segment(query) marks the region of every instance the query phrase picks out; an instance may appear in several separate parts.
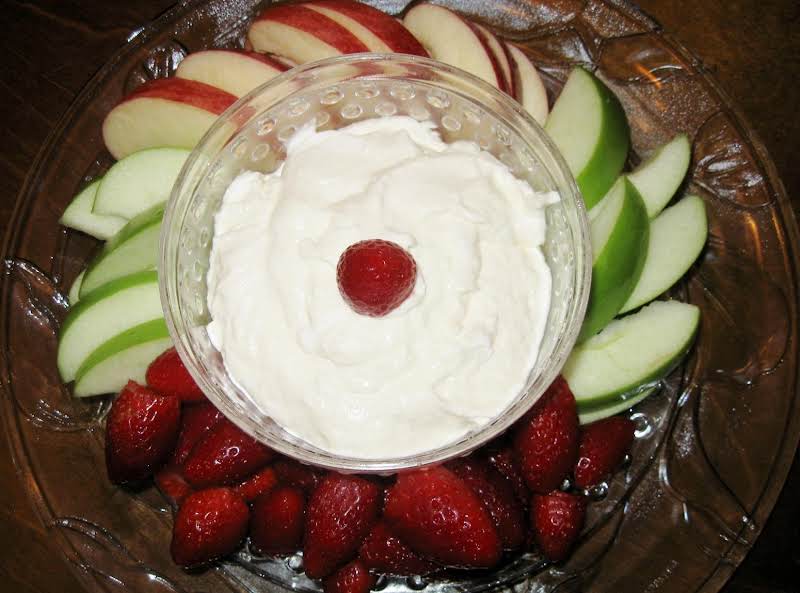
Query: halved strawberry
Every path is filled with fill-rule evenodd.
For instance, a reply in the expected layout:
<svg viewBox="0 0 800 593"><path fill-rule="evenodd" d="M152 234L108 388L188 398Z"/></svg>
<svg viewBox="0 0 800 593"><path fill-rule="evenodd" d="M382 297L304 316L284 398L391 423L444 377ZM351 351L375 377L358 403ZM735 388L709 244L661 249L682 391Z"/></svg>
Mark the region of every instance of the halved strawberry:
<svg viewBox="0 0 800 593"><path fill-rule="evenodd" d="M368 593L376 583L376 578L371 574L366 566L358 560L354 560L338 570L323 581L323 589L324 593Z"/></svg>
<svg viewBox="0 0 800 593"><path fill-rule="evenodd" d="M198 402L206 400L205 396L189 373L174 347L168 349L156 358L148 367L145 378L148 386L164 395L170 395L178 398L184 402Z"/></svg>
<svg viewBox="0 0 800 593"><path fill-rule="evenodd" d="M630 419L618 416L614 416L583 426L580 440L578 460L574 471L575 483L578 487L585 488L595 485L605 479L619 466L630 449L634 437L635 425Z"/></svg>
<svg viewBox="0 0 800 593"><path fill-rule="evenodd" d="M303 538L305 524L306 498L303 491L295 487L281 486L259 497L253 505L250 527L250 534L253 547L261 553L288 554L300 549Z"/></svg>
<svg viewBox="0 0 800 593"><path fill-rule="evenodd" d="M504 477L511 487L519 501L527 508L530 497L530 493L511 445L505 444L497 447L491 445L486 452L489 464L494 467L496 471Z"/></svg>
<svg viewBox="0 0 800 593"><path fill-rule="evenodd" d="M437 568L436 564L420 556L404 543L389 527L384 521L379 521L372 529L359 549L359 557L368 569L378 573L405 576L424 575L434 572Z"/></svg>
<svg viewBox="0 0 800 593"><path fill-rule="evenodd" d="M149 477L163 465L174 448L178 435L180 423L180 402L177 398L161 395L130 380L113 403L106 421L106 463L109 480L119 484L140 481Z"/></svg>
<svg viewBox="0 0 800 593"><path fill-rule="evenodd" d="M490 568L500 560L502 546L491 518L482 503L469 487L451 471L441 465L429 469L413 471L399 475L395 484L387 491L384 518L391 529L416 552L436 562L449 566L469 568Z"/></svg>
<svg viewBox="0 0 800 593"><path fill-rule="evenodd" d="M379 513L381 500L381 489L372 481L355 476L330 473L321 482L317 489L312 494L308 504L305 535L304 556L305 573L311 578L320 578L331 574L335 569L354 557L360 544L369 532Z"/></svg>
<svg viewBox="0 0 800 593"><path fill-rule="evenodd" d="M192 488L186 481L181 472L175 465L168 465L157 472L154 478L157 488L175 509L182 504L183 500L193 492Z"/></svg>
<svg viewBox="0 0 800 593"><path fill-rule="evenodd" d="M449 462L446 467L463 480L482 502L488 511L503 545L503 550L514 550L519 548L524 544L526 534L524 509L506 479L485 461L473 455L466 458L462 458Z"/></svg>
<svg viewBox="0 0 800 593"><path fill-rule="evenodd" d="M220 411L209 402L183 407L181 421L181 427L176 446L171 459L172 463L179 466L183 464L194 446L203 438L207 436L210 432L224 417Z"/></svg>
<svg viewBox="0 0 800 593"><path fill-rule="evenodd" d="M286 458L280 458L275 461L273 466L280 483L284 485L296 487L301 489L308 493L312 492L318 485L324 475L324 470L306 465L304 465L294 460Z"/></svg>
<svg viewBox="0 0 800 593"><path fill-rule="evenodd" d="M234 488L235 492L241 496L245 501L249 503L254 501L262 495L273 490L278 483L278 479L274 469L268 466L260 470L239 484Z"/></svg>
<svg viewBox="0 0 800 593"><path fill-rule="evenodd" d="M572 470L577 459L579 434L576 402L565 380L559 376L535 405L516 425L514 437L514 450L523 476L531 491L543 494L557 489Z"/></svg>
<svg viewBox="0 0 800 593"><path fill-rule="evenodd" d="M248 477L266 465L274 456L273 451L245 433L228 420L223 418L206 437L197 443L188 456L184 465L184 474L189 483L197 488L234 484Z"/></svg>
<svg viewBox="0 0 800 593"><path fill-rule="evenodd" d="M586 502L584 496L563 492L557 490L545 495L534 495L531 502L531 523L534 539L546 557L552 561L560 561L567 556L578 537L584 525Z"/></svg>

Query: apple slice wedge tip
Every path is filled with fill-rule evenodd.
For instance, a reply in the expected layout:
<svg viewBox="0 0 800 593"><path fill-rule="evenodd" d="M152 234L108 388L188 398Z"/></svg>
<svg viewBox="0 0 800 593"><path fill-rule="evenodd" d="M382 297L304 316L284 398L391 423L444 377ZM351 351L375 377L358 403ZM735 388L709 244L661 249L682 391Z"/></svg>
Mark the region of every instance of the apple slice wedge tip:
<svg viewBox="0 0 800 593"><path fill-rule="evenodd" d="M688 138L685 134L681 134L659 148L628 176L642 196L650 218L656 217L672 198L682 183L688 170L691 158L691 145Z"/></svg>
<svg viewBox="0 0 800 593"><path fill-rule="evenodd" d="M504 42L510 57L516 99L540 125L544 126L549 112L547 92L540 76L534 65L528 57L521 49L510 43Z"/></svg>
<svg viewBox="0 0 800 593"><path fill-rule="evenodd" d="M211 49L192 53L182 60L175 72L176 77L200 82L216 87L237 97L241 97L289 69L287 65L260 53L237 50Z"/></svg>

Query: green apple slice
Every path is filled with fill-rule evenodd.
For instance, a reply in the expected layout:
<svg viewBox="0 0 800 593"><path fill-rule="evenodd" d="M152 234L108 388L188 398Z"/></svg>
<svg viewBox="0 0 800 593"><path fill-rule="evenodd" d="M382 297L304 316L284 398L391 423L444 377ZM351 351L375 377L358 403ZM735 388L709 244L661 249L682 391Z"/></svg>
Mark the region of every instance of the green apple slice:
<svg viewBox="0 0 800 593"><path fill-rule="evenodd" d="M80 294L80 290L81 286L86 270L81 271L73 282L69 289L67 298L70 305L73 306L78 302Z"/></svg>
<svg viewBox="0 0 800 593"><path fill-rule="evenodd" d="M140 324L163 317L160 301L157 272L150 270L123 277L104 285L82 299L70 310L60 330L57 357L57 364L60 375L65 382L73 381L77 371L89 355L102 344L125 331Z"/></svg>
<svg viewBox="0 0 800 593"><path fill-rule="evenodd" d="M578 184L587 208L591 209L609 190L621 172L629 149L629 127L624 111L617 98L596 76L581 68L574 68L570 74L546 121L545 128L563 155Z"/></svg>
<svg viewBox="0 0 800 593"><path fill-rule="evenodd" d="M597 333L613 319L628 299L638 281L648 248L649 224L645 208L637 191L625 177L621 177L608 194L590 213L590 232L594 258L589 302L581 331L578 340L582 341Z"/></svg>
<svg viewBox="0 0 800 593"><path fill-rule="evenodd" d="M642 272L634 289L620 312L624 313L633 310L654 299L667 290L680 279L693 264L705 245L708 230L705 206L701 198L694 196L688 196L664 211L651 221L648 248Z"/></svg>
<svg viewBox="0 0 800 593"><path fill-rule="evenodd" d="M617 401L620 395L660 380L668 374L690 348L698 328L700 316L699 307L676 301L655 301L638 312L613 321L600 333L574 348L562 371L578 403L583 409L598 408Z"/></svg>
<svg viewBox="0 0 800 593"><path fill-rule="evenodd" d="M87 268L80 290L81 299L100 286L121 277L140 271L155 268L157 261L160 229L164 211L164 204L159 204L133 218L106 244L101 252Z"/></svg>
<svg viewBox="0 0 800 593"><path fill-rule="evenodd" d="M179 173L190 151L182 148L161 147L142 150L129 155L112 166L101 181L94 203L94 212L99 214L114 215L130 219L157 204L166 202Z"/></svg>
<svg viewBox="0 0 800 593"><path fill-rule="evenodd" d="M88 356L76 372L73 394L78 398L120 391L129 379L144 384L146 371L150 363L170 346L171 342L165 320L160 318L136 326L112 338L101 345Z"/></svg>
<svg viewBox="0 0 800 593"><path fill-rule="evenodd" d="M128 220L119 216L98 214L93 212L94 203L100 180L95 180L77 194L66 208L59 221L63 225L81 231L101 240L107 240L119 231Z"/></svg>
<svg viewBox="0 0 800 593"><path fill-rule="evenodd" d="M649 387L627 399L621 399L604 407L584 411L580 406L578 407L579 421L581 425L589 424L618 414L627 411L642 401L656 391L657 387Z"/></svg>
<svg viewBox="0 0 800 593"><path fill-rule="evenodd" d="M648 159L629 175L630 180L641 194L648 212L651 219L658 215L675 194L685 178L691 160L691 146L688 138L684 133L677 136L654 152Z"/></svg>

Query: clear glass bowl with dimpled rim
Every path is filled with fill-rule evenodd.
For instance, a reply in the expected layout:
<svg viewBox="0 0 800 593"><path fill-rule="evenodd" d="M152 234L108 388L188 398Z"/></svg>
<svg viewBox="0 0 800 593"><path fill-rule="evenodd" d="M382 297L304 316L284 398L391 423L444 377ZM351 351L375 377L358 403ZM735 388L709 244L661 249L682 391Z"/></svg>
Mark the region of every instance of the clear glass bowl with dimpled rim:
<svg viewBox="0 0 800 593"><path fill-rule="evenodd" d="M172 191L161 233L159 277L162 303L170 334L190 372L211 401L236 425L277 451L307 463L343 472L386 473L438 463L468 453L501 433L530 408L558 374L576 340L588 300L592 259L587 219L577 186L562 156L540 126L514 100L470 74L432 60L404 55L356 54L319 61L290 70L248 94L220 116L189 157ZM561 200L546 208L547 232L543 250L552 274L551 305L538 358L528 375L524 389L491 421L456 441L436 449L403 457L375 459L337 456L300 439L278 425L231 379L207 332L206 276L212 240L214 215L230 182L243 170L274 171L285 157L284 143L297 129L313 121L318 130L336 129L361 120L401 114L433 122L445 141L472 140L504 162L518 178L525 180L537 191L558 191Z"/></svg>

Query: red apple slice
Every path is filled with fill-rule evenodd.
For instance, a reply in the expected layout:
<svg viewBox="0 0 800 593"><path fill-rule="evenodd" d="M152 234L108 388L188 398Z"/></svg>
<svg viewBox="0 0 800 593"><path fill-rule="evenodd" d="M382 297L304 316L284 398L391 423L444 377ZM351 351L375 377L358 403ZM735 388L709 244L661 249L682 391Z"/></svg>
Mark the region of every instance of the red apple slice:
<svg viewBox="0 0 800 593"><path fill-rule="evenodd" d="M534 65L523 51L511 43L504 43L511 59L512 69L515 77L516 99L540 125L544 125L549 112L547 95L545 87Z"/></svg>
<svg viewBox="0 0 800 593"><path fill-rule="evenodd" d="M248 39L255 51L278 54L300 64L338 55L371 51L368 47L350 31L324 14L302 5L275 5L268 8L258 15L248 31Z"/></svg>
<svg viewBox="0 0 800 593"><path fill-rule="evenodd" d="M418 39L433 58L469 72L488 82L501 90L507 90L501 67L479 30L468 21L449 9L428 3L421 3L412 7L405 16L403 22L407 29Z"/></svg>
<svg viewBox="0 0 800 593"><path fill-rule="evenodd" d="M175 73L177 77L200 82L211 85L238 97L242 96L288 69L286 65L259 53L229 50L207 50L190 54L180 63Z"/></svg>
<svg viewBox="0 0 800 593"><path fill-rule="evenodd" d="M186 148L192 148L221 113L236 101L236 96L198 81L175 78L150 80L137 88L112 109L103 122L103 136L107 149L115 158L120 159L134 152L148 148L166 146Z"/></svg>
<svg viewBox="0 0 800 593"><path fill-rule="evenodd" d="M428 53L415 37L407 30L403 24L380 10L353 0L313 0L302 5L325 15L350 31L368 47L370 51L386 53L400 53L418 55L427 57Z"/></svg>
<svg viewBox="0 0 800 593"><path fill-rule="evenodd" d="M491 31L481 24L476 23L472 23L479 33L486 46L490 49L497 63L500 67L506 86L506 91L510 96L515 96L515 83L509 53L505 46Z"/></svg>

